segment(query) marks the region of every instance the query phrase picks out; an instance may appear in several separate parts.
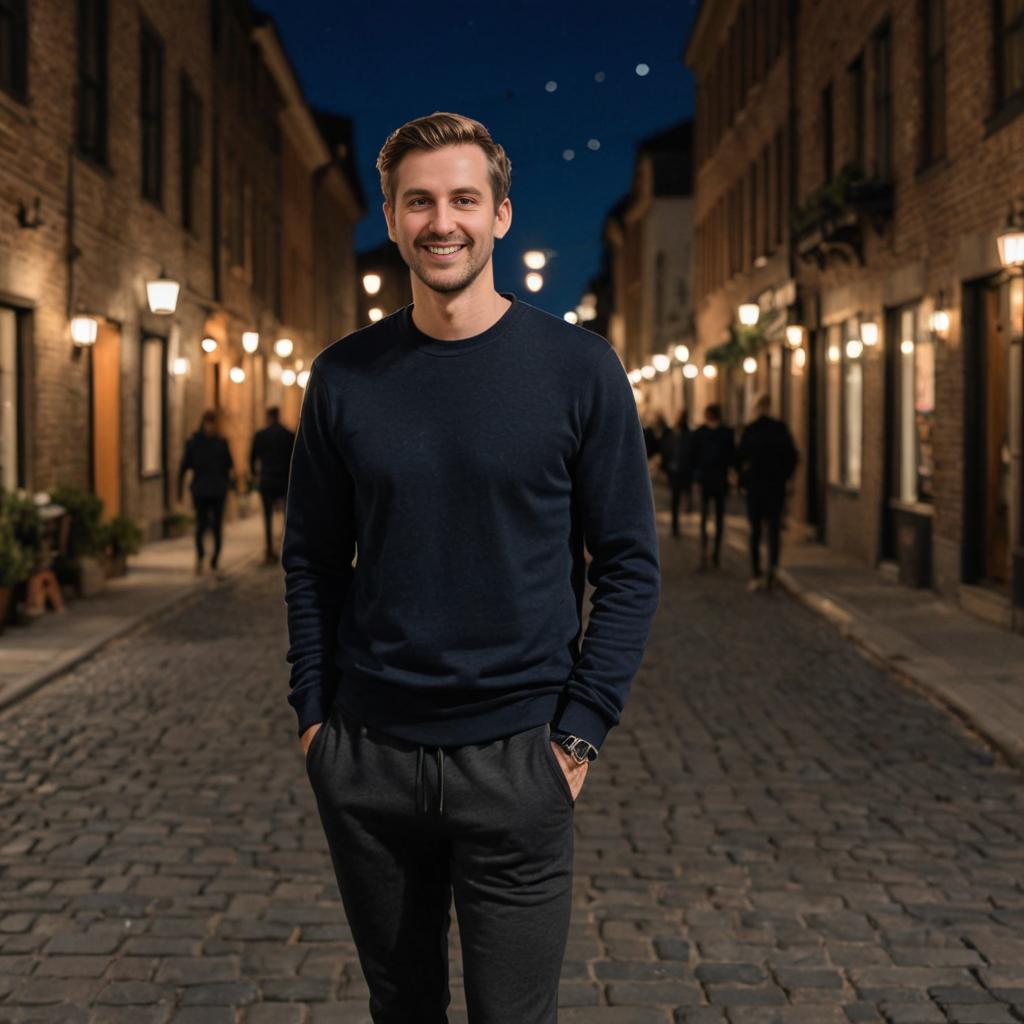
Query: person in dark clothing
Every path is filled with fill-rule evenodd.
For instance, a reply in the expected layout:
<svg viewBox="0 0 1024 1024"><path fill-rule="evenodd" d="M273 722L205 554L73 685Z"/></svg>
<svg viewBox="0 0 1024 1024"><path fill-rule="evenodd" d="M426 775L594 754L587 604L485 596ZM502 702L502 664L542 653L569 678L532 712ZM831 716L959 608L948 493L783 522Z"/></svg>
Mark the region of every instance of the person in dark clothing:
<svg viewBox="0 0 1024 1024"><path fill-rule="evenodd" d="M190 486L195 512L196 574L202 574L204 561L204 536L208 529L213 533L213 549L210 568L217 572L222 543L222 526L225 501L228 490L235 482L234 466L227 441L217 432L217 417L215 411L207 410L203 414L199 428L187 441L178 472L178 496L180 501L183 495L184 477L189 470L192 474Z"/></svg>
<svg viewBox="0 0 1024 1024"><path fill-rule="evenodd" d="M266 410L267 426L254 434L250 455L250 474L253 479L258 479L258 487L263 508L265 539L265 557L268 562L277 559L273 543L273 515L276 505L284 500L287 488L288 474L295 436L293 432L282 425L278 407L271 407Z"/></svg>
<svg viewBox="0 0 1024 1024"><path fill-rule="evenodd" d="M724 534L725 501L728 489L729 471L733 464L735 448L732 429L722 424L720 405L712 403L705 408L705 423L694 432L689 449L693 478L700 488L701 505L700 526L700 569L707 568L708 548L707 525L710 507L714 504L715 532L711 563L717 568L720 564L721 546Z"/></svg>
<svg viewBox="0 0 1024 1024"><path fill-rule="evenodd" d="M442 1024L450 1001L448 935L452 900L458 916L468 1020L482 1024L554 1024L572 901L574 806L608 731L618 723L646 643L660 591L659 552L650 475L634 393L618 356L606 339L495 290L492 252L511 223L508 158L480 123L454 113L435 113L392 132L378 158L388 231L411 272L413 303L325 348L314 360L304 396L290 474L282 548L292 671L289 697L347 918L368 988L374 1024ZM582 614L586 582L595 585L586 629Z"/></svg>
<svg viewBox="0 0 1024 1024"><path fill-rule="evenodd" d="M691 436L685 409L680 415L675 427L667 429L661 440L661 467L667 478L671 489L671 520L673 537L680 537L679 522L680 506L684 497L687 513L691 510L692 469L691 464Z"/></svg>
<svg viewBox="0 0 1024 1024"><path fill-rule="evenodd" d="M785 423L770 416L770 398L762 394L754 403L755 419L744 429L737 453L737 464L741 485L746 491L747 511L750 528L750 552L752 567L751 589L771 588L780 557L782 517L787 483L796 468L798 455L791 433ZM767 577L763 579L761 571L761 553L762 529L767 521L768 552L769 560Z"/></svg>

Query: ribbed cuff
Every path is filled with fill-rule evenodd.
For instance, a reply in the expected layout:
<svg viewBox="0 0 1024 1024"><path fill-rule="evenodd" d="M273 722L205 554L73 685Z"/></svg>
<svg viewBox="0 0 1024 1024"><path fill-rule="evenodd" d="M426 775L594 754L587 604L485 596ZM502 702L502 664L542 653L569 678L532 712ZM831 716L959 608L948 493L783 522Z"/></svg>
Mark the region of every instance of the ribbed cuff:
<svg viewBox="0 0 1024 1024"><path fill-rule="evenodd" d="M288 698L298 717L298 733L300 737L310 726L324 722L328 716L323 706L322 694L319 689L305 688L297 694L294 690Z"/></svg>
<svg viewBox="0 0 1024 1024"><path fill-rule="evenodd" d="M597 749L601 747L610 728L607 722L595 711L587 705L571 700L566 705L559 716L551 725L552 732L559 732L580 737L588 742Z"/></svg>

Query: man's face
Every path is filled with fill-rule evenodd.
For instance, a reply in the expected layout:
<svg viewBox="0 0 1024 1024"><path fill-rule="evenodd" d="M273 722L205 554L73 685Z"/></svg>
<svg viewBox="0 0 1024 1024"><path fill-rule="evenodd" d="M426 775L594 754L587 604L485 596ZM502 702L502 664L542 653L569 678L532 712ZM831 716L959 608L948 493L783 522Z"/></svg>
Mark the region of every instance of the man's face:
<svg viewBox="0 0 1024 1024"><path fill-rule="evenodd" d="M507 197L495 211L486 155L477 145L457 145L431 151L412 151L403 158L397 168L394 207L385 202L384 210L391 239L397 243L400 253L412 272L429 288L443 294L459 292L468 287L490 263L495 239L505 236L511 222L511 205Z"/></svg>

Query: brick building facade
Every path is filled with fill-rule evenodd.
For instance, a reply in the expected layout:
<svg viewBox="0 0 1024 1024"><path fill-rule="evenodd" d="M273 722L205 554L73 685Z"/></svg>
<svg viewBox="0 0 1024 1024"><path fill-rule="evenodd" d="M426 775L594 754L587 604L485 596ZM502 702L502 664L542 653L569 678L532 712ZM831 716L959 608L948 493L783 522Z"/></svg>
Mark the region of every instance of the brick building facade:
<svg viewBox="0 0 1024 1024"><path fill-rule="evenodd" d="M891 565L906 583L929 587L999 622L1019 625L1024 588L1021 450L1021 337L1024 332L1024 284L1001 268L995 239L1024 182L1024 70L1016 55L1024 48L1024 20L1005 3L979 5L966 0L878 0L855 6L786 1L703 5L686 53L698 79L698 248L705 266L699 271L698 330L702 352L716 345L738 302L759 302L762 324L784 298L785 314L772 322L802 326L798 350L772 341L770 330L746 336L759 347L750 386L770 391L795 432L804 460L792 514L810 523L822 541L869 564ZM725 167L755 153L781 122L790 132L780 191L768 220L781 215L783 228L776 273L751 265L747 238L763 233L748 187L739 226L718 208ZM781 25L782 59L763 75L761 32L773 46ZM723 87L719 69L723 52L735 81ZM735 75L736 56L752 62L750 75ZM729 257L738 236L744 252L739 266ZM778 292L786 270L792 286Z"/></svg>
<svg viewBox="0 0 1024 1024"><path fill-rule="evenodd" d="M122 0L26 0L4 7L11 13L0 39L0 404L0 469L3 485L41 490L62 482L90 488L104 499L107 514L128 513L153 537L160 535L164 517L176 508L176 471L183 443L206 407L218 409L240 473L244 476L249 440L272 393L268 347L282 332L282 224L289 201L304 205L312 231L317 194L331 197L318 207L342 240L350 240L353 223L362 212L349 172L326 146L300 96L286 94L258 38L271 29L240 0L192 0L172 5ZM355 285L350 255L334 277L314 277L308 286L335 322L329 334L316 338L310 322L300 359L354 326ZM312 126L319 162L284 181L281 139L289 102ZM180 284L173 315L151 313L145 283L161 275ZM95 321L96 343L83 347L72 342L70 322L78 314ZM242 331L260 332L258 352L243 352ZM204 337L218 342L212 354L200 348Z"/></svg>

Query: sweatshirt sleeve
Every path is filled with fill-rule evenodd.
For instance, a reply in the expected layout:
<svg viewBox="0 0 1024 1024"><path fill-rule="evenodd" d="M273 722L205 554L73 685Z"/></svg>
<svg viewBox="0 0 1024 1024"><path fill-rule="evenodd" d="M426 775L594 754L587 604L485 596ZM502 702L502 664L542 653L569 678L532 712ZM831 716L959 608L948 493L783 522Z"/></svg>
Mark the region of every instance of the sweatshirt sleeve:
<svg viewBox="0 0 1024 1024"><path fill-rule="evenodd" d="M634 676L640 665L660 594L659 554L652 490L643 437L632 389L613 348L599 358L590 391L581 408L582 439L573 474L574 499L583 527L585 544L591 556L587 579L594 588L589 620L581 645L580 653L567 682L567 693L552 730L579 736L600 747L608 731L618 723Z"/></svg>
<svg viewBox="0 0 1024 1024"><path fill-rule="evenodd" d="M315 361L305 392L291 463L282 547L290 647L286 658L292 666L288 701L297 713L300 736L312 724L326 720L336 687L335 651L341 610L352 579L355 542L354 491L352 479L336 445L326 380Z"/></svg>

